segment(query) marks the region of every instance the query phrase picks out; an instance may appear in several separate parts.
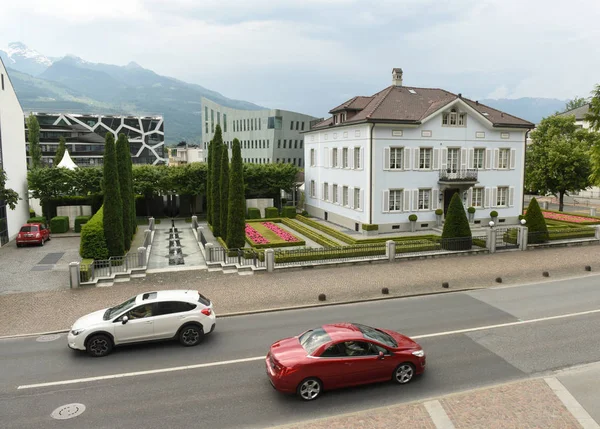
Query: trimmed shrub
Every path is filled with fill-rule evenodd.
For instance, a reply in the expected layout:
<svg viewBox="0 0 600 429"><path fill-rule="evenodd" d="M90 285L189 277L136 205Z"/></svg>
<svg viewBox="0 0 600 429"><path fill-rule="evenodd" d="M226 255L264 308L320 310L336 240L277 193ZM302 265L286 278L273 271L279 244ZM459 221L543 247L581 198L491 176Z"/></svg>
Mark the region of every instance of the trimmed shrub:
<svg viewBox="0 0 600 429"><path fill-rule="evenodd" d="M347 244L356 244L356 240L353 239L347 235L341 232L320 223L304 217L305 216L297 215L296 219L308 225L329 235Z"/></svg>
<svg viewBox="0 0 600 429"><path fill-rule="evenodd" d="M296 207L292 206L283 206L281 212L281 217L286 218L294 219L295 218L297 214Z"/></svg>
<svg viewBox="0 0 600 429"><path fill-rule="evenodd" d="M412 222L416 222L418 218L419 217L415 214L411 214L410 216L409 214L408 220Z"/></svg>
<svg viewBox="0 0 600 429"><path fill-rule="evenodd" d="M518 215L518 219L519 221L526 218L525 217L524 215L523 215Z"/></svg>
<svg viewBox="0 0 600 429"><path fill-rule="evenodd" d="M473 206L469 207L468 207L467 211L469 212L467 213L474 214L476 211L475 207L471 207Z"/></svg>
<svg viewBox="0 0 600 429"><path fill-rule="evenodd" d="M265 218L275 218L279 217L279 210L275 207L268 207L266 208L265 209Z"/></svg>
<svg viewBox="0 0 600 429"><path fill-rule="evenodd" d="M490 213L490 217L493 218L498 217L498 212L494 210L495 211L491 211Z"/></svg>
<svg viewBox="0 0 600 429"><path fill-rule="evenodd" d="M108 259L109 254L105 239L103 220L104 222L103 206L90 219L86 224L82 226L80 245L80 255L82 258L101 259Z"/></svg>
<svg viewBox="0 0 600 429"><path fill-rule="evenodd" d="M308 217L309 215L308 211L304 210L301 212L302 217L303 216Z"/></svg>
<svg viewBox="0 0 600 429"><path fill-rule="evenodd" d="M549 238L548 229L544 218L536 198L532 198L529 204L525 217L526 221L526 225L528 228L528 243L534 244L546 242Z"/></svg>
<svg viewBox="0 0 600 429"><path fill-rule="evenodd" d="M435 210L435 214L439 216L439 215L443 215L443 209L439 208Z"/></svg>
<svg viewBox="0 0 600 429"><path fill-rule="evenodd" d="M86 282L89 281L92 269L93 269L94 260L89 258L85 258L80 261L80 278L82 282Z"/></svg>
<svg viewBox="0 0 600 429"><path fill-rule="evenodd" d="M296 220L282 219L281 222L285 225L320 245L326 248L339 247L340 245L336 242L331 240L304 226Z"/></svg>
<svg viewBox="0 0 600 429"><path fill-rule="evenodd" d="M36 217L36 214L34 210L33 209L29 209L29 212L30 216L28 217L32 218Z"/></svg>
<svg viewBox="0 0 600 429"><path fill-rule="evenodd" d="M75 218L74 227L74 231L78 233L82 231L81 230L82 226L88 222L91 217L92 216L78 216Z"/></svg>
<svg viewBox="0 0 600 429"><path fill-rule="evenodd" d="M261 219L261 216L260 209L256 208L248 208L247 211L247 219Z"/></svg>
<svg viewBox="0 0 600 429"><path fill-rule="evenodd" d="M54 233L64 233L68 231L69 229L69 217L67 216L56 216L50 220L50 230Z"/></svg>
<svg viewBox="0 0 600 429"><path fill-rule="evenodd" d="M36 216L38 217L32 217L27 220L27 223L46 223L46 221L45 217L41 216Z"/></svg>
<svg viewBox="0 0 600 429"><path fill-rule="evenodd" d="M446 250L469 250L472 246L472 235L467 217L460 197L458 193L455 193L452 198L449 205L443 229L441 247Z"/></svg>
<svg viewBox="0 0 600 429"><path fill-rule="evenodd" d="M374 231L378 230L378 225L376 224L362 224L362 229L366 231Z"/></svg>

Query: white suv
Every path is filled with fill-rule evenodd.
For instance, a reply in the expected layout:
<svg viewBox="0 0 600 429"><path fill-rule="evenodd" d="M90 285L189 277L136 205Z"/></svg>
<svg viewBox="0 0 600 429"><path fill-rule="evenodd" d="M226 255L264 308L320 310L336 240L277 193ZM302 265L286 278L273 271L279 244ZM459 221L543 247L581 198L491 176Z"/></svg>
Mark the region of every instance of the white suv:
<svg viewBox="0 0 600 429"><path fill-rule="evenodd" d="M203 340L204 335L214 331L216 318L211 301L195 290L167 290L140 294L114 307L94 312L80 318L74 323L68 335L68 346L73 349L84 350L93 357L100 357L109 354L114 346L122 344L170 339L178 339L183 346L195 346Z"/></svg>

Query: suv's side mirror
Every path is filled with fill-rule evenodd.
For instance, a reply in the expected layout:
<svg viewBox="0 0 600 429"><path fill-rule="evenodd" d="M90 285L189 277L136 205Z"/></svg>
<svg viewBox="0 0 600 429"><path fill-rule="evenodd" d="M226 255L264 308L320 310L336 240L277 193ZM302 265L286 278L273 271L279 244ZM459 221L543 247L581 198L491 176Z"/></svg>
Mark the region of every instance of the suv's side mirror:
<svg viewBox="0 0 600 429"><path fill-rule="evenodd" d="M129 319L128 316L123 316L121 320L122 322L122 324L126 324L127 323Z"/></svg>
<svg viewBox="0 0 600 429"><path fill-rule="evenodd" d="M385 359L384 358L384 353L381 351L379 351L378 358L381 360Z"/></svg>

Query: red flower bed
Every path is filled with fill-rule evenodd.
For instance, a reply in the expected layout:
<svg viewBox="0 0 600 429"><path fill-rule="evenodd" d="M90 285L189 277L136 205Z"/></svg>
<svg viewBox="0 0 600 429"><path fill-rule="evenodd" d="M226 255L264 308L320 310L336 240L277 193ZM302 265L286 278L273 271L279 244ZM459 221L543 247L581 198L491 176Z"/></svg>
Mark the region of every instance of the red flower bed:
<svg viewBox="0 0 600 429"><path fill-rule="evenodd" d="M262 225L269 229L275 233L282 239L287 242L294 242L299 241L297 238L283 229L274 224L270 222L262 222Z"/></svg>
<svg viewBox="0 0 600 429"><path fill-rule="evenodd" d="M544 218L554 220L572 223L595 222L599 222L600 220L598 219L585 217L553 212L542 211ZM527 213L525 209L524 214Z"/></svg>
<svg viewBox="0 0 600 429"><path fill-rule="evenodd" d="M246 224L245 229L245 233L246 235L253 243L258 244L267 244L270 242L251 226L248 224Z"/></svg>

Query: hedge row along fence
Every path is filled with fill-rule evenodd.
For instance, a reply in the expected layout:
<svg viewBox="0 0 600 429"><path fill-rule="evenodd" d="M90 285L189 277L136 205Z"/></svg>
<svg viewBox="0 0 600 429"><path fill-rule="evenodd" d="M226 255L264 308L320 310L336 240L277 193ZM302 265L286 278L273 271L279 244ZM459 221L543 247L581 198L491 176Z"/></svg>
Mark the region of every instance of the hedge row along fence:
<svg viewBox="0 0 600 429"><path fill-rule="evenodd" d="M80 255L83 258L98 259L108 259L108 249L105 242L103 222L103 205L82 227L80 245Z"/></svg>
<svg viewBox="0 0 600 429"><path fill-rule="evenodd" d="M282 219L282 223L286 226L301 234L325 248L330 248L339 247L339 243L336 242L319 234L312 230L304 226L296 220Z"/></svg>

